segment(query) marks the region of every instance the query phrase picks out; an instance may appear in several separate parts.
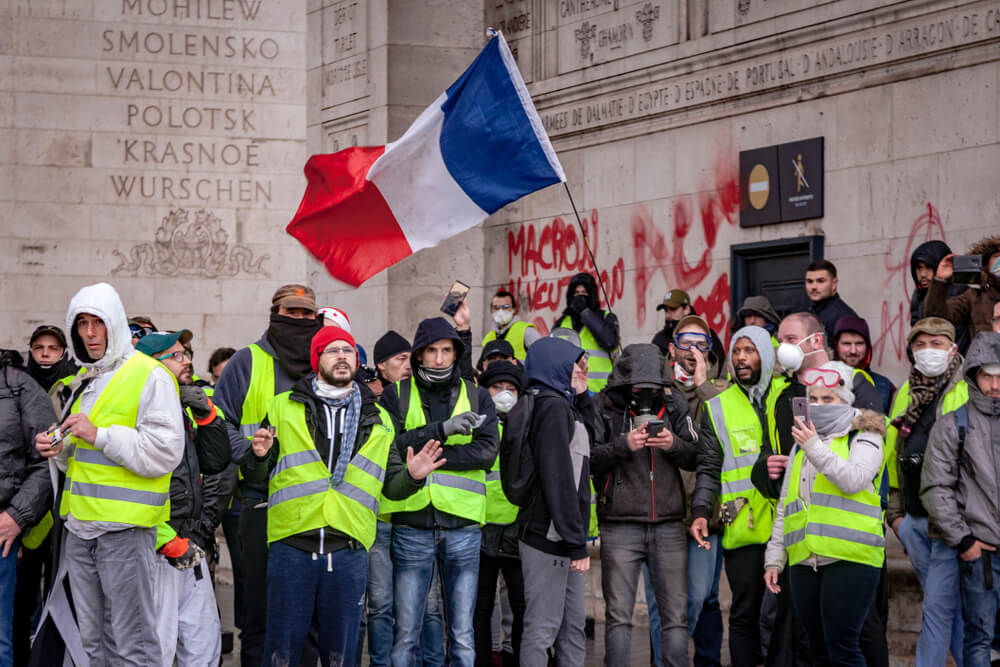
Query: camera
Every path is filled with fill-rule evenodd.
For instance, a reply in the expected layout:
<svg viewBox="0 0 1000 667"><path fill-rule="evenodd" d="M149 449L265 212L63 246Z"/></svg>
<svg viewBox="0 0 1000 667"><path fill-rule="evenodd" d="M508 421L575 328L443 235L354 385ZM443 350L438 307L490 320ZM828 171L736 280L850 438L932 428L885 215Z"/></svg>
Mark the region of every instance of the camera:
<svg viewBox="0 0 1000 667"><path fill-rule="evenodd" d="M978 255L957 255L952 258L953 268L952 282L956 284L977 286L981 284L982 268L982 257Z"/></svg>

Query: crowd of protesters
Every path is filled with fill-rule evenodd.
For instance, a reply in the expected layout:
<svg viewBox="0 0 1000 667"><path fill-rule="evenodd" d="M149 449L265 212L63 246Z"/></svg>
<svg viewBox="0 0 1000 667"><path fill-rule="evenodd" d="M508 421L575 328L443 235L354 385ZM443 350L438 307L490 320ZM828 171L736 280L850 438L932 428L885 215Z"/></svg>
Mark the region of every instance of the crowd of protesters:
<svg viewBox="0 0 1000 667"><path fill-rule="evenodd" d="M214 350L200 379L194 372L191 332L179 321L162 330L142 315L129 318L116 290L105 282L81 288L68 305L65 326L41 325L28 337L28 355L2 350L0 367L0 665L217 665L225 648L214 584L220 531L231 556L242 665L352 665L436 665L583 665L587 627L584 579L592 553L600 553L605 665L632 665L632 619L640 584L649 609L652 662L657 665L722 665L723 625L718 584L724 569L731 591L729 665L888 665L886 529L903 543L924 592L916 665L989 665L1000 596L1000 507L1000 237L989 237L969 250L983 265L975 285L957 284L950 248L934 240L913 251L909 376L893 380L875 371L869 325L839 296L836 266L818 259L805 272L806 307L779 315L765 295L749 296L737 311L727 348L681 289L663 298L664 326L651 342L622 346L618 319L602 306L598 282L587 272L573 277L549 336L518 316L517 296L501 289L490 300L491 327L473 364L472 316L465 300L451 316L423 319L411 338L389 330L367 352L353 337L349 315L339 308L318 308L313 289L287 284L273 294L266 332L251 346Z"/></svg>

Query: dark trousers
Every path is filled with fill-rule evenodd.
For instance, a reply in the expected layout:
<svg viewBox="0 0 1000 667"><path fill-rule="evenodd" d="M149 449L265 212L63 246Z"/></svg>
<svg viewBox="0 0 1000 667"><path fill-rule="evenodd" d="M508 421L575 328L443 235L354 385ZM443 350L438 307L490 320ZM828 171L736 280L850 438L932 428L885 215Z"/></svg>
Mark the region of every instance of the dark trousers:
<svg viewBox="0 0 1000 667"><path fill-rule="evenodd" d="M245 581L242 563L242 557L239 533L240 513L227 512L221 522L226 543L231 558L234 586L234 623L236 627L242 629L243 625L243 600Z"/></svg>
<svg viewBox="0 0 1000 667"><path fill-rule="evenodd" d="M812 660L808 638L802 625L796 617L789 589L787 568L779 574L779 585L782 591L776 596L775 607L775 615L765 663L768 667L810 667Z"/></svg>
<svg viewBox="0 0 1000 667"><path fill-rule="evenodd" d="M479 667L487 667L491 665L492 653L492 631L491 620L495 601L498 577L502 573L506 586L513 616L512 633L512 645L515 662L519 662L519 651L521 640L525 607L524 591L520 560L516 558L491 556L481 553L480 558L477 601L474 616L474 627L476 654L475 664Z"/></svg>
<svg viewBox="0 0 1000 667"><path fill-rule="evenodd" d="M248 583L243 592L242 603L241 667L261 667L264 655L264 647L267 625L267 534L267 508L254 508L250 502L242 506L239 521L240 550L244 581Z"/></svg>
<svg viewBox="0 0 1000 667"><path fill-rule="evenodd" d="M733 667L755 667L761 663L760 610L765 591L764 578L764 559L765 545L759 544L724 551L724 558L726 574L732 593L732 600L729 623L729 638L730 660Z"/></svg>
<svg viewBox="0 0 1000 667"><path fill-rule="evenodd" d="M889 667L889 653L887 641L888 599L888 579L885 566L883 563L874 601L863 623L859 642L862 653L869 667Z"/></svg>
<svg viewBox="0 0 1000 667"><path fill-rule="evenodd" d="M839 561L813 570L811 566L801 565L791 566L789 573L789 585L796 612L807 633L813 655L813 664L819 667L833 666L842 667L866 667L867 663L860 649L859 642L862 626L875 598L881 574L881 568L845 561Z"/></svg>
<svg viewBox="0 0 1000 667"><path fill-rule="evenodd" d="M52 576L51 568L52 564L51 554L52 542L48 536L37 549L23 549L23 555L17 566L17 581L14 599L13 634L13 654L15 667L29 664L31 635L34 630L34 623L39 606L40 594L42 590L43 570L45 570L45 590L50 589Z"/></svg>

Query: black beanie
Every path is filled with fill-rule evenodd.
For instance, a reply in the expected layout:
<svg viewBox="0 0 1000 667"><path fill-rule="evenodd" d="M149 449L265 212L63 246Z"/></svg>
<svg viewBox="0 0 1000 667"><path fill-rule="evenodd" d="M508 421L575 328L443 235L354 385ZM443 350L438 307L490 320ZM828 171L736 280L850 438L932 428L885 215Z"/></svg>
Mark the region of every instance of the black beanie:
<svg viewBox="0 0 1000 667"><path fill-rule="evenodd" d="M519 394L523 392L524 378L524 373L523 366L519 363L502 360L498 360L490 363L484 371L479 375L478 382L481 387L486 388L498 382L505 381L512 383L516 388Z"/></svg>
<svg viewBox="0 0 1000 667"><path fill-rule="evenodd" d="M398 354L411 351L411 347L409 342L394 330L390 330L385 334L375 343L373 351L373 360L375 364L381 363Z"/></svg>

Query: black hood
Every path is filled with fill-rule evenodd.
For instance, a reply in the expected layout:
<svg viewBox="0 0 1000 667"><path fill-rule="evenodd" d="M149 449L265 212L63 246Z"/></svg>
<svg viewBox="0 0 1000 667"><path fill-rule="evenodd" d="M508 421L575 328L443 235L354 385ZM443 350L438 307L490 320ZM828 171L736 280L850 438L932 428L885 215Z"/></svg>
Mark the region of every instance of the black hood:
<svg viewBox="0 0 1000 667"><path fill-rule="evenodd" d="M568 400L572 401L575 393L571 385L573 366L583 353L583 350L569 342L559 338L546 337L540 339L529 347L526 358L526 372L529 386L542 385L564 396Z"/></svg>
<svg viewBox="0 0 1000 667"><path fill-rule="evenodd" d="M940 262L946 255L951 254L951 250L947 244L939 240L933 240L924 243L917 247L911 255L910 262L911 277L919 290L919 285L917 281L916 272L917 265L922 262L932 269L936 271L937 267Z"/></svg>
<svg viewBox="0 0 1000 667"><path fill-rule="evenodd" d="M454 327L443 317L427 318L419 324L414 336L410 363L413 374L417 376L417 370L420 366L420 354L425 347L438 340L445 339L451 339L455 347L455 354L454 369L458 372L459 362L465 352L465 346Z"/></svg>
<svg viewBox="0 0 1000 667"><path fill-rule="evenodd" d="M600 312L600 302L597 283L593 275L585 272L582 272L577 274L571 279L567 289L565 301L568 308L577 287L582 285L586 288L588 295L588 307L596 312Z"/></svg>
<svg viewBox="0 0 1000 667"><path fill-rule="evenodd" d="M660 386L666 386L667 382L663 377L664 357L657 346L653 344L632 344L625 347L621 355L616 361L607 383L607 389L615 389L634 386L638 384L652 384Z"/></svg>

